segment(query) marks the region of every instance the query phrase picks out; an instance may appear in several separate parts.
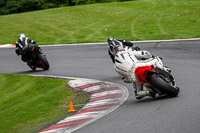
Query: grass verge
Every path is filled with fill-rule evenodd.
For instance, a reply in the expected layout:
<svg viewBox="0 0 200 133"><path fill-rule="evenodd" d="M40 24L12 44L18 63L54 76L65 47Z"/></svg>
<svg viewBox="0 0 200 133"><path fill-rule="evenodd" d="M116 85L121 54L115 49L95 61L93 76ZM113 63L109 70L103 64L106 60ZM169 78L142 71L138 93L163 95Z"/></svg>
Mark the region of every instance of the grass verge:
<svg viewBox="0 0 200 133"><path fill-rule="evenodd" d="M57 121L66 117L73 114L68 112L68 108L67 106L69 101L74 101L73 105L74 104L80 106L74 106L75 110L77 110L83 106L89 99L88 95L83 92L75 92L71 91L67 85L68 80L58 79L60 80L40 77L35 77L24 75L20 75L0 74L0 78L1 82L0 87L0 119L1 117L0 126L1 132L6 133L13 133L20 132L24 133L31 132L37 132L43 129L48 127L52 124L56 123Z"/></svg>
<svg viewBox="0 0 200 133"><path fill-rule="evenodd" d="M187 38L200 38L200 0L167 0L169 1L161 0L134 0L136 1L124 2L118 2L99 4L95 4L79 6L58 8L11 15L0 16L0 27L1 31L0 38L1 38L0 43L6 44L7 43L15 43L19 33L23 32L32 39L37 41L39 45L42 44L56 44L71 43L94 42L105 42L109 36L114 36L117 38L122 38L128 40L147 40Z"/></svg>

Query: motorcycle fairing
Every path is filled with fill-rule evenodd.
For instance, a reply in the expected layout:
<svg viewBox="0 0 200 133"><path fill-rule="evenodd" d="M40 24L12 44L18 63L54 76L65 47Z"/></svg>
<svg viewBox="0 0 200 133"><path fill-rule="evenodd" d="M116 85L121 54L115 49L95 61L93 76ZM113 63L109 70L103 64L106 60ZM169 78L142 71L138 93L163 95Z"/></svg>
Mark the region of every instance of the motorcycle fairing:
<svg viewBox="0 0 200 133"><path fill-rule="evenodd" d="M151 66L140 66L136 68L135 71L136 78L137 78L139 82L143 84L144 83L147 81L146 77L149 72L153 72L153 70Z"/></svg>

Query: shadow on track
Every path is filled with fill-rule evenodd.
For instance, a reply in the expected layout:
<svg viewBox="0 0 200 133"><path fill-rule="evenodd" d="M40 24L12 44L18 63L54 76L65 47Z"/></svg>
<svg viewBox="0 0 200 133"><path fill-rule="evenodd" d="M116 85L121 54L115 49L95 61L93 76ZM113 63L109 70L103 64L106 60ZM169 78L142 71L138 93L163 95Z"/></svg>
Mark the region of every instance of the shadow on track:
<svg viewBox="0 0 200 133"><path fill-rule="evenodd" d="M129 100L130 101L125 103L128 104L132 104L130 105L137 104L145 104L149 103L156 102L164 100L168 100L171 99L176 98L179 96L175 97L172 98L166 95L162 96L161 96L154 98L149 97L139 100L136 99L131 101Z"/></svg>
<svg viewBox="0 0 200 133"><path fill-rule="evenodd" d="M31 74L40 72L44 72L44 70L38 70L32 71L34 70L27 70L29 71L25 71L14 73L15 74Z"/></svg>

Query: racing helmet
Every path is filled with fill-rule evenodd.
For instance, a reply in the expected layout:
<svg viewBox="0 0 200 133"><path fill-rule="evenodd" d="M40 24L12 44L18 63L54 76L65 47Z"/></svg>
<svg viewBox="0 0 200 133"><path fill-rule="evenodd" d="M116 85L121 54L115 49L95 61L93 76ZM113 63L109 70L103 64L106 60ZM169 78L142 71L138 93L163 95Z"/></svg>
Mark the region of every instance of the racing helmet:
<svg viewBox="0 0 200 133"><path fill-rule="evenodd" d="M113 55L117 52L123 50L124 47L123 46L122 42L121 42L117 40L113 37L112 36L108 38L108 46L109 44L110 51Z"/></svg>
<svg viewBox="0 0 200 133"><path fill-rule="evenodd" d="M18 37L19 39L19 40L23 41L26 37L24 33L20 33Z"/></svg>

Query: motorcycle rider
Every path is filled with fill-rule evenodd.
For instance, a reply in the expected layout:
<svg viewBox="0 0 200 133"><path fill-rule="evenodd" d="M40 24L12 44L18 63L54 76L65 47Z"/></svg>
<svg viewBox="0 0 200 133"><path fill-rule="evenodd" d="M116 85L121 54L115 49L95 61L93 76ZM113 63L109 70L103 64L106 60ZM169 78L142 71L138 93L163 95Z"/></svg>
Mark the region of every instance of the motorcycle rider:
<svg viewBox="0 0 200 133"><path fill-rule="evenodd" d="M112 36L108 38L108 42L109 46L108 53L113 63L115 63L114 57L116 52L118 52L114 49L118 47L115 47L120 44L117 44L121 42L123 45L123 47L127 47L133 49L134 50L138 50L136 51L140 50L140 48L135 46L134 45L132 42L129 42L125 40L121 39L117 40L113 37ZM115 42L113 45L113 41L115 40Z"/></svg>
<svg viewBox="0 0 200 133"><path fill-rule="evenodd" d="M32 40L27 37L26 37L24 33L20 33L18 37L18 41L16 43L16 47L15 51L18 56L21 55L21 58L24 62L31 63L32 61L33 60L29 60L27 51L28 51L29 46L32 45L37 45L35 46L39 47L34 40ZM42 53L40 48L39 48L41 53Z"/></svg>
<svg viewBox="0 0 200 133"><path fill-rule="evenodd" d="M155 57L150 53L148 51L140 50L140 48L139 47L135 47L133 43L125 41L126 40L117 40L113 37L109 37L108 40L109 49L108 50L110 57L112 60L114 64L115 71L119 74L123 81L127 83L133 83L133 87L135 88L135 95L137 99L140 99L146 96L150 96L155 97L155 95L156 93L150 90L143 90L143 84L138 81L135 74L135 69L139 66L149 65L154 67L165 68L161 65L163 64L159 64L160 57Z"/></svg>

